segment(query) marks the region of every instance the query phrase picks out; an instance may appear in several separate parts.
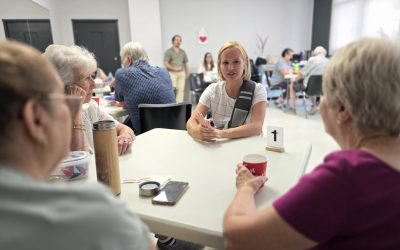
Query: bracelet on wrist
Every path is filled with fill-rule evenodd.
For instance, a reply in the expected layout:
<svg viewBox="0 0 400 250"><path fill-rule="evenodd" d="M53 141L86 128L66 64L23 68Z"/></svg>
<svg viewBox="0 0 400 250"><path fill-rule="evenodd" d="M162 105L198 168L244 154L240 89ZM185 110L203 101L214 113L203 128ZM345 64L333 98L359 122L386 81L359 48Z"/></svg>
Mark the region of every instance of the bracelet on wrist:
<svg viewBox="0 0 400 250"><path fill-rule="evenodd" d="M73 124L72 129L85 130L86 130L85 126L82 124Z"/></svg>

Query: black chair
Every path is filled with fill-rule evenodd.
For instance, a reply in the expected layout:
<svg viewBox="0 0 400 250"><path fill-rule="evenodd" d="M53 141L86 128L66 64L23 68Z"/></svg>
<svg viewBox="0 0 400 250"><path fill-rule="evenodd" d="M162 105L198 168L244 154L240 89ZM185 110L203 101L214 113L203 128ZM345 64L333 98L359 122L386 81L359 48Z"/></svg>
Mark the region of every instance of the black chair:
<svg viewBox="0 0 400 250"><path fill-rule="evenodd" d="M305 101L305 96L321 96L323 95L322 86L322 75L311 75L308 80L307 86L305 90L304 89L303 100L303 104L305 111L305 116L307 119L307 111Z"/></svg>
<svg viewBox="0 0 400 250"><path fill-rule="evenodd" d="M182 130L186 130L186 121L190 118L191 114L192 105L189 103L182 102L184 103L160 104L139 104L139 113L141 125L141 133L148 131L155 128L165 128Z"/></svg>
<svg viewBox="0 0 400 250"><path fill-rule="evenodd" d="M197 104L201 95L205 88L204 86L203 77L204 77L203 73L191 73L189 77L190 85L191 99L193 104L193 97L195 100L195 104Z"/></svg>
<svg viewBox="0 0 400 250"><path fill-rule="evenodd" d="M250 79L255 82L259 83L260 81L260 75L256 66L255 65L253 60L251 58L250 60L251 76L251 78Z"/></svg>
<svg viewBox="0 0 400 250"><path fill-rule="evenodd" d="M271 86L270 77L269 72L264 72L266 79L267 84L266 88L267 92L267 100L276 99L282 96L285 90L282 87L278 86Z"/></svg>

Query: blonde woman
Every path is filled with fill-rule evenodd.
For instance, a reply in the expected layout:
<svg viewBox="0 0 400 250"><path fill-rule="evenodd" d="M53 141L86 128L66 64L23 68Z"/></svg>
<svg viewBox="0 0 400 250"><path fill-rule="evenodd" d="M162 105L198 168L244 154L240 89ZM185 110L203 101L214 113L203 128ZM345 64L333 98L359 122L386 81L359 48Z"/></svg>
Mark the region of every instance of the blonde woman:
<svg viewBox="0 0 400 250"><path fill-rule="evenodd" d="M400 105L398 101L400 97L400 46L392 41L367 38L352 43L334 55L328 64L323 81L324 97L319 106L326 132L334 138L342 150L329 154L322 163L311 173L305 176L290 190L268 207L257 212L254 196L263 181L262 177L255 177L239 163L237 170L237 194L225 214L223 227L226 249L400 249L400 115Z"/></svg>
<svg viewBox="0 0 400 250"><path fill-rule="evenodd" d="M190 135L198 140L212 141L218 138L236 138L257 135L261 134L267 102L265 88L259 83L252 83L254 88L250 110L243 118L243 123L238 126L228 126L233 123L231 120L235 105L240 93L242 85L250 80L250 67L248 55L244 47L238 41L227 41L222 46L218 54L218 60L217 64L219 81L208 86L201 96L198 104L187 124L187 129ZM203 117L210 111L211 113L214 126L211 126L210 120L207 120Z"/></svg>

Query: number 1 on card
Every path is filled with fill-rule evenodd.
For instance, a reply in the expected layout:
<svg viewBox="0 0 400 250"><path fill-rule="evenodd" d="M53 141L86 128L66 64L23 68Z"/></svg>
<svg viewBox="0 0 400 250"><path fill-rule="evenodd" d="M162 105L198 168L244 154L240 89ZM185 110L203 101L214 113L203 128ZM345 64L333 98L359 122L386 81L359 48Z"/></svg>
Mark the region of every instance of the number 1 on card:
<svg viewBox="0 0 400 250"><path fill-rule="evenodd" d="M283 149L283 127L271 126L267 126L267 147L271 147L281 149Z"/></svg>

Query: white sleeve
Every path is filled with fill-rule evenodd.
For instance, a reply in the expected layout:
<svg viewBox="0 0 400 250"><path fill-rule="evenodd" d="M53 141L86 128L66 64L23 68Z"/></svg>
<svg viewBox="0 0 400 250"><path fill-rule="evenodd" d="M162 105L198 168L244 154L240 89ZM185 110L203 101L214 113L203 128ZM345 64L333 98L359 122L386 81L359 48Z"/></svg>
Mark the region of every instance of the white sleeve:
<svg viewBox="0 0 400 250"><path fill-rule="evenodd" d="M204 73L204 66L201 64L198 69L198 73Z"/></svg>
<svg viewBox="0 0 400 250"><path fill-rule="evenodd" d="M206 106L209 110L211 107L211 100L215 92L215 88L218 83L212 83L204 90L199 100L199 102Z"/></svg>
<svg viewBox="0 0 400 250"><path fill-rule="evenodd" d="M266 91L263 85L259 83L256 83L256 85L254 93L253 101L253 105L259 102L266 101L267 101L267 96Z"/></svg>

